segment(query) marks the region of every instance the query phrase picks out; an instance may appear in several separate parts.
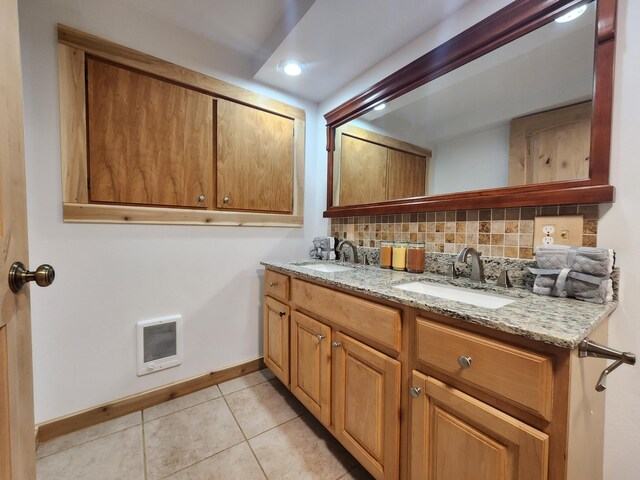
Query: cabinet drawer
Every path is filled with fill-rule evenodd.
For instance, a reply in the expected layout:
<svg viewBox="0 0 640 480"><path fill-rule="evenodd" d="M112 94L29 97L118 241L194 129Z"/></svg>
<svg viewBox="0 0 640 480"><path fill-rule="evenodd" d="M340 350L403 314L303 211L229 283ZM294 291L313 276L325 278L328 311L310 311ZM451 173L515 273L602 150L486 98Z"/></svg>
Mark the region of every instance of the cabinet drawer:
<svg viewBox="0 0 640 480"><path fill-rule="evenodd" d="M547 420L551 419L552 390L553 376L551 358L478 335L466 332L419 317L417 321L418 345L418 359L425 364L468 384L506 400ZM463 368L458 361L464 361L463 357L471 358L470 366Z"/></svg>
<svg viewBox="0 0 640 480"><path fill-rule="evenodd" d="M299 306L317 314L364 337L399 351L401 342L400 334L401 324L400 310L389 307L313 284L294 279L292 289L292 300Z"/></svg>
<svg viewBox="0 0 640 480"><path fill-rule="evenodd" d="M278 298L284 301L289 301L289 283L290 281L289 276L270 270L266 270L264 282L265 294L274 297Z"/></svg>

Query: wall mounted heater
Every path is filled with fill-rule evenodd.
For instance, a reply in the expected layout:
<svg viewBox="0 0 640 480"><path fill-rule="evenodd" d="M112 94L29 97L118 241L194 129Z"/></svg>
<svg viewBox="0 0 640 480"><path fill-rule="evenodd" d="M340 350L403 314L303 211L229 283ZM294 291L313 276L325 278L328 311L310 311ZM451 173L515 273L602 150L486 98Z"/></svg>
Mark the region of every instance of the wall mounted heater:
<svg viewBox="0 0 640 480"><path fill-rule="evenodd" d="M137 375L141 376L181 364L183 356L182 339L182 317L177 315L163 317L137 322Z"/></svg>

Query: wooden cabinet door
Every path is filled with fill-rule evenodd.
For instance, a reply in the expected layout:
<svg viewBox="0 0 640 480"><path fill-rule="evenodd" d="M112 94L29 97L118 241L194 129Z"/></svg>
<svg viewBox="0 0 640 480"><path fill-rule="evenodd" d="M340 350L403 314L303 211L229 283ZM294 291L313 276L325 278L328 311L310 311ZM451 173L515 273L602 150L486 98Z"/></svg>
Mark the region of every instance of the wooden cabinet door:
<svg viewBox="0 0 640 480"><path fill-rule="evenodd" d="M291 119L233 102L220 99L217 102L217 207L225 209L259 211L282 213L293 213L293 137L294 125Z"/></svg>
<svg viewBox="0 0 640 480"><path fill-rule="evenodd" d="M263 357L266 365L283 384L289 385L289 349L290 307L270 297L264 296L264 312L263 319L264 323L263 342Z"/></svg>
<svg viewBox="0 0 640 480"><path fill-rule="evenodd" d="M338 345L333 354L333 377L334 419L336 436L360 463L377 479L397 479L399 472L400 384L400 362L393 359L341 333L335 333L334 340Z"/></svg>
<svg viewBox="0 0 640 480"><path fill-rule="evenodd" d="M387 200L407 198L426 195L427 168L427 158L393 149L388 149L388 173Z"/></svg>
<svg viewBox="0 0 640 480"><path fill-rule="evenodd" d="M341 141L339 206L377 202L386 200L387 174L387 148L382 146L343 134Z"/></svg>
<svg viewBox="0 0 640 480"><path fill-rule="evenodd" d="M547 478L549 440L547 435L474 398L455 389L433 378L414 372L411 387L420 389L418 396L411 399L411 480L458 480L463 479L486 480L543 480Z"/></svg>
<svg viewBox="0 0 640 480"><path fill-rule="evenodd" d="M137 72L87 57L87 110L88 120L89 194L91 202L97 202L205 208L213 205L210 192L213 173L213 97Z"/></svg>
<svg viewBox="0 0 640 480"><path fill-rule="evenodd" d="M291 351L291 390L302 403L322 422L328 426L331 420L330 412L331 352L330 346L331 336L331 328L299 312L294 310L292 320Z"/></svg>

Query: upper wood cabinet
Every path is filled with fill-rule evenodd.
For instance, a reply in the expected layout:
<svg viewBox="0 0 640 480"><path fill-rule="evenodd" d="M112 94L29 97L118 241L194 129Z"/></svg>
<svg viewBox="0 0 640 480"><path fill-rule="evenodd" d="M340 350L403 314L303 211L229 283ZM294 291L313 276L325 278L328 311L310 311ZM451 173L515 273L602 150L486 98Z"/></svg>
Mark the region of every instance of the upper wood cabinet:
<svg viewBox="0 0 640 480"><path fill-rule="evenodd" d="M92 202L139 204L204 208L210 206L210 187L213 174L213 100L211 96L92 58L87 58L87 111L88 121L89 197Z"/></svg>
<svg viewBox="0 0 640 480"><path fill-rule="evenodd" d="M305 111L199 73L64 26L58 26L58 39L64 221L108 223L170 223L177 224L259 226L301 226L303 222Z"/></svg>
<svg viewBox="0 0 640 480"><path fill-rule="evenodd" d="M428 194L428 167L431 150L351 125L345 125L336 130L336 158L339 159L338 168L335 173L334 194L337 204L344 206L381 202L394 199L422 196Z"/></svg>
<svg viewBox="0 0 640 480"><path fill-rule="evenodd" d="M217 207L238 210L266 211L291 213L293 206L293 175L294 125L292 119L221 99L217 103Z"/></svg>

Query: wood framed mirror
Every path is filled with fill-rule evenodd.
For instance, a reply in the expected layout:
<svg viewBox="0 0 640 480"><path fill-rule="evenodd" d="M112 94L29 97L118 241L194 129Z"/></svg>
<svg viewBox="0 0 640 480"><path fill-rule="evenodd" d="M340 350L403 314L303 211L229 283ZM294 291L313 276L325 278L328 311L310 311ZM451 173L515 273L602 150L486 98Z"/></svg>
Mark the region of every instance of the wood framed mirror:
<svg viewBox="0 0 640 480"><path fill-rule="evenodd" d="M615 196L609 177L616 11L618 0L517 0L414 61L327 113L328 188L326 217L334 217L487 208L611 202ZM586 13L580 21L563 23L554 21L582 6ZM471 112L473 100L478 98L494 108ZM455 88L464 83L474 86L470 93ZM495 102L496 96L516 98L514 102ZM373 109L384 104L394 116ZM465 149L474 153L462 162ZM506 71L498 59L514 67ZM479 118L487 119L485 125L473 124ZM541 71L539 62L550 62ZM487 85L488 91L478 90L479 85ZM408 119L409 110L418 115ZM454 126L446 132L443 125Z"/></svg>

